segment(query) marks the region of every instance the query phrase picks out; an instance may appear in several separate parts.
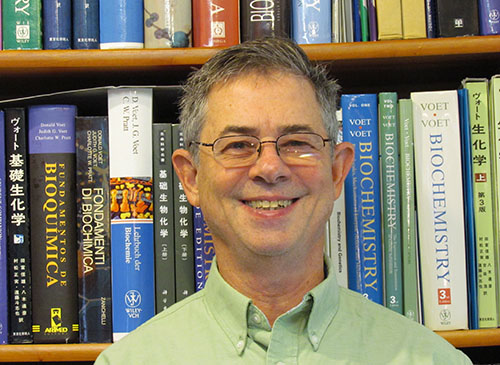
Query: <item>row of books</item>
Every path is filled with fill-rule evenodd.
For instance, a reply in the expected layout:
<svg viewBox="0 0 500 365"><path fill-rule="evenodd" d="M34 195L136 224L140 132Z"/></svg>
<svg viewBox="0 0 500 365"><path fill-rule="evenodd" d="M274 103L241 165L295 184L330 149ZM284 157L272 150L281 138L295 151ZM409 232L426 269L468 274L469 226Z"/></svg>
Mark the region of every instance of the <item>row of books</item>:
<svg viewBox="0 0 500 365"><path fill-rule="evenodd" d="M192 1L150 0L127 1L123 0L38 0L24 1L4 0L2 6L2 33L4 49L92 49L197 47L230 46L240 42L265 36L291 37L299 44L328 43L377 40L500 34L500 0L463 0L458 3L452 0L338 0L200 0Z"/></svg>

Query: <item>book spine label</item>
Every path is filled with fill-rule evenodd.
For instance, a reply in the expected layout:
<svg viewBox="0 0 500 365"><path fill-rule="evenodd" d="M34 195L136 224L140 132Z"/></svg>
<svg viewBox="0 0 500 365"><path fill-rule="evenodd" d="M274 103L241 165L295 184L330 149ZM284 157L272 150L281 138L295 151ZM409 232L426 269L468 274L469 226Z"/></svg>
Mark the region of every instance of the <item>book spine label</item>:
<svg viewBox="0 0 500 365"><path fill-rule="evenodd" d="M346 218L348 251L349 288L361 293L374 302L384 305L381 227L379 163L379 143L378 138L377 95L373 94L344 94L341 98L343 129L343 138L354 145L356 157L352 168L347 177L345 185L346 203Z"/></svg>
<svg viewBox="0 0 500 365"><path fill-rule="evenodd" d="M32 0L28 1L2 1L2 27L3 49L32 49L37 50L42 49L42 13L41 0Z"/></svg>
<svg viewBox="0 0 500 365"><path fill-rule="evenodd" d="M98 49L100 45L99 44L99 0L72 0L72 6L73 16L72 20L73 38L73 49Z"/></svg>
<svg viewBox="0 0 500 365"><path fill-rule="evenodd" d="M67 0L66 1L54 0L43 0L43 15L42 19L43 29L43 43L44 49L71 49L71 31L72 25L71 2Z"/></svg>
<svg viewBox="0 0 500 365"><path fill-rule="evenodd" d="M6 227L7 223L6 206L6 160L5 149L1 147L0 152L0 344L4 344L8 343L9 326L8 321L8 291L7 287L8 281L7 258L7 234ZM5 141L5 131L4 112L0 110L0 141Z"/></svg>
<svg viewBox="0 0 500 365"><path fill-rule="evenodd" d="M207 224L205 220L203 220L203 267L205 279L204 277L205 283L206 283L214 258L215 254L215 250L214 246L213 237Z"/></svg>
<svg viewBox="0 0 500 365"><path fill-rule="evenodd" d="M118 340L153 316L155 311L154 296L154 253L152 191L152 88L119 88L108 90L108 112L110 136L109 143L110 172L111 242L113 341Z"/></svg>
<svg viewBox="0 0 500 365"><path fill-rule="evenodd" d="M291 1L292 0L240 0L241 41L252 40L268 36L273 37L290 37Z"/></svg>
<svg viewBox="0 0 500 365"><path fill-rule="evenodd" d="M24 108L6 108L5 113L5 121L6 135L5 140L7 163L7 233L9 280L9 304L10 308L9 335L9 343L33 343L32 328L31 262L30 247L29 194L28 173L27 126Z"/></svg>
<svg viewBox="0 0 500 365"><path fill-rule="evenodd" d="M77 222L79 302L80 342L85 343L92 342L103 343L112 342L112 328L111 324L112 312L111 306L110 229L108 131L108 121L106 117L76 117L76 142Z"/></svg>
<svg viewBox="0 0 500 365"><path fill-rule="evenodd" d="M478 5L476 0L462 0L459 2L452 0L436 0L436 6L437 30L436 36L441 37L470 36L479 35Z"/></svg>
<svg viewBox="0 0 500 365"><path fill-rule="evenodd" d="M30 213L31 226L33 317L34 343L69 343L78 341L77 278L76 241L75 150L75 123L76 107L59 105L51 106L31 106L28 111L29 131Z"/></svg>
<svg viewBox="0 0 500 365"><path fill-rule="evenodd" d="M500 34L500 0L479 0L479 13L480 35L493 35Z"/></svg>
<svg viewBox="0 0 500 365"><path fill-rule="evenodd" d="M307 44L328 43L332 43L332 14L331 1L319 0L320 1L302 0L292 0L292 36L295 41L300 44Z"/></svg>
<svg viewBox="0 0 500 365"><path fill-rule="evenodd" d="M239 11L238 0L199 0L193 2L193 19L197 19L196 26L193 30L193 47L214 47L235 45L239 43Z"/></svg>
<svg viewBox="0 0 500 365"><path fill-rule="evenodd" d="M400 0L378 0L376 6L377 15L378 35L378 40L402 39L403 35L402 23L402 19L401 4Z"/></svg>
<svg viewBox="0 0 500 365"><path fill-rule="evenodd" d="M100 0L99 4L100 36L100 49L130 48L144 48L143 1L113 0Z"/></svg>
<svg viewBox="0 0 500 365"><path fill-rule="evenodd" d="M422 286L423 309L425 325L434 330L466 329L468 324L465 255L465 246L462 183L462 174L458 101L457 92L453 90L438 92L422 92L412 93L414 123L416 191L418 210L418 230Z"/></svg>

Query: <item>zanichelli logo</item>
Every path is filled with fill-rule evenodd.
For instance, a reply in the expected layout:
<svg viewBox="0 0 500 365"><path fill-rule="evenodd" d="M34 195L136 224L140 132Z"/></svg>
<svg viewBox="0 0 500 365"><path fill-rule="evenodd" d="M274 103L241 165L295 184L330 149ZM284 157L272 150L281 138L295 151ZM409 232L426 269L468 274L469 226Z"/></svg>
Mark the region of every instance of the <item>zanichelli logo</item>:
<svg viewBox="0 0 500 365"><path fill-rule="evenodd" d="M125 295L125 302L126 306L130 308L134 308L138 307L141 303L141 295L139 291L135 290L129 290Z"/></svg>

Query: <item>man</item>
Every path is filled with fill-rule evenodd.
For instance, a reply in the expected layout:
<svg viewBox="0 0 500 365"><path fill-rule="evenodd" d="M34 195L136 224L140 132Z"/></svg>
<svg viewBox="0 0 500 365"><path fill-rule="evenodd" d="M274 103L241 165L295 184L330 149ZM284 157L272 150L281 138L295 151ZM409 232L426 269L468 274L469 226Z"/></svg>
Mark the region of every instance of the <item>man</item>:
<svg viewBox="0 0 500 365"><path fill-rule="evenodd" d="M325 226L354 158L353 146L347 143L335 144L337 132L335 116L337 86L321 67L313 66L299 47L290 41L281 39L264 39L246 43L221 51L189 78L181 104L181 122L188 150L177 150L173 155L173 164L191 204L201 207L213 237L216 256L205 289L166 310L102 353L96 364L420 364L471 364L468 359L439 336L424 327L367 300L358 294L338 287L330 261L324 258Z"/></svg>

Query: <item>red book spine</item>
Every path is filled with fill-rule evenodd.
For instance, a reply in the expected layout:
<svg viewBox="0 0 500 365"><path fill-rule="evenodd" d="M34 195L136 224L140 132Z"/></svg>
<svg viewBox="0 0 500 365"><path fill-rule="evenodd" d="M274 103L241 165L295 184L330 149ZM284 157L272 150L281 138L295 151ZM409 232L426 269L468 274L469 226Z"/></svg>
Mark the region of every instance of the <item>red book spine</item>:
<svg viewBox="0 0 500 365"><path fill-rule="evenodd" d="M221 47L234 45L239 43L240 38L239 31L239 7L238 0L199 0L193 2L193 18L194 22L193 31L193 47Z"/></svg>

